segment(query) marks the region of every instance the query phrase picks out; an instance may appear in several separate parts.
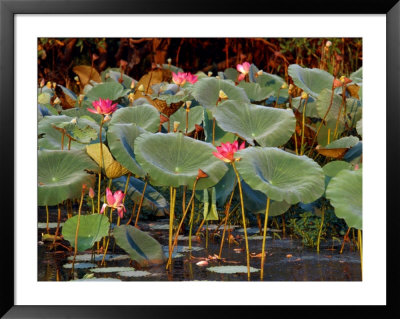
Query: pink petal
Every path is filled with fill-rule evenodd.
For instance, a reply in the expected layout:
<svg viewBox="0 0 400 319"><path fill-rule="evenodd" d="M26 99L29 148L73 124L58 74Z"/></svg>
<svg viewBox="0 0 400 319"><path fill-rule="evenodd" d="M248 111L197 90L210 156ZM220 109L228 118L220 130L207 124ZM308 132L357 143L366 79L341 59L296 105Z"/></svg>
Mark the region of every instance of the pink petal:
<svg viewBox="0 0 400 319"><path fill-rule="evenodd" d="M98 112L96 110L89 108L87 110L92 113L98 114Z"/></svg>
<svg viewBox="0 0 400 319"><path fill-rule="evenodd" d="M116 202L116 203L118 206L121 202L122 204L122 201L125 196L125 194L121 191L119 190L114 193L114 198Z"/></svg>
<svg viewBox="0 0 400 319"><path fill-rule="evenodd" d="M239 73L244 73L244 69L242 64L238 64L237 67L236 65L237 71L241 72Z"/></svg>
<svg viewBox="0 0 400 319"><path fill-rule="evenodd" d="M244 75L243 73L238 76L238 81L242 81L245 77L245 73Z"/></svg>
<svg viewBox="0 0 400 319"><path fill-rule="evenodd" d="M105 209L107 206L107 204L103 204L102 208L100 212L100 214L103 214Z"/></svg>
<svg viewBox="0 0 400 319"><path fill-rule="evenodd" d="M108 205L112 206L115 202L115 199L110 189L108 187L106 190L106 197L108 204Z"/></svg>
<svg viewBox="0 0 400 319"><path fill-rule="evenodd" d="M239 150L241 150L245 148L245 141L243 141L239 148Z"/></svg>
<svg viewBox="0 0 400 319"><path fill-rule="evenodd" d="M251 64L247 62L244 62L242 65L245 73L248 73L250 70Z"/></svg>

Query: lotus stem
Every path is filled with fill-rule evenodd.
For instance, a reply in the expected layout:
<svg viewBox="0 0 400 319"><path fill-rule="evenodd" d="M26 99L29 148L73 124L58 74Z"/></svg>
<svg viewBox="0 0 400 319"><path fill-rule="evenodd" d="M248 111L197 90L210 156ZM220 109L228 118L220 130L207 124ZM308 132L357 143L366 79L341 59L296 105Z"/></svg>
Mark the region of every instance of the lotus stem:
<svg viewBox="0 0 400 319"><path fill-rule="evenodd" d="M61 150L65 149L64 148L64 138L65 134L63 130L61 140Z"/></svg>
<svg viewBox="0 0 400 319"><path fill-rule="evenodd" d="M346 102L345 89L345 85L343 85L342 90L342 101L337 118L335 128L334 134L333 136L335 140L337 138L339 122L340 117L343 105L345 107ZM345 109L344 111L344 119L345 117Z"/></svg>
<svg viewBox="0 0 400 319"><path fill-rule="evenodd" d="M212 132L212 143L214 147L215 145L215 126L216 122L215 117L213 117L213 121Z"/></svg>
<svg viewBox="0 0 400 319"><path fill-rule="evenodd" d="M206 236L205 236L206 238L205 249L208 249L208 239L209 235L208 228L208 219L206 222Z"/></svg>
<svg viewBox="0 0 400 319"><path fill-rule="evenodd" d="M53 243L54 249L55 247L55 242L58 235L60 223L61 217L61 209L58 203L57 207L58 205L58 211L57 224L56 231L54 236Z"/></svg>
<svg viewBox="0 0 400 319"><path fill-rule="evenodd" d="M76 228L75 238L74 245L74 255L72 265L71 274L74 274L74 266L78 249L78 238L80 223L81 212L83 201L83 199L85 192L86 191L82 190L78 213L78 218Z"/></svg>
<svg viewBox="0 0 400 319"><path fill-rule="evenodd" d="M349 227L344 237L341 248L339 253L342 254L343 252L344 247L346 239L347 238L348 238L349 233L351 229L351 227Z"/></svg>
<svg viewBox="0 0 400 319"><path fill-rule="evenodd" d="M274 105L275 109L278 105L279 97L281 88L279 88L278 91L276 100Z"/></svg>
<svg viewBox="0 0 400 319"><path fill-rule="evenodd" d="M361 271L361 277L362 279L363 266L363 262L362 258L363 260L362 247L362 233L360 229L358 229L358 237L359 249L360 255Z"/></svg>
<svg viewBox="0 0 400 319"><path fill-rule="evenodd" d="M129 225L130 224L132 220L136 209L136 204L137 206L136 201L133 206L131 216L126 224L127 225Z"/></svg>
<svg viewBox="0 0 400 319"><path fill-rule="evenodd" d="M148 178L146 176L145 181L145 183L142 193L138 208L138 210L136 216L135 225L133 226L137 227L137 224L138 222L141 209L144 198L145 193L148 182Z"/></svg>
<svg viewBox="0 0 400 319"><path fill-rule="evenodd" d="M243 198L241 183L239 174L236 168L235 163L236 162L232 162L232 165L234 169L237 178L239 190L241 206L242 216L244 230L246 249L247 269L248 280L250 280L250 259L248 243L245 214Z"/></svg>
<svg viewBox="0 0 400 319"><path fill-rule="evenodd" d="M189 222L190 226L189 233L189 249L191 255L192 243L192 231L194 215L195 204L195 200L192 201L191 213Z"/></svg>
<svg viewBox="0 0 400 319"><path fill-rule="evenodd" d="M194 200L195 195L195 191L197 183L199 179L197 177L193 185L192 194L186 209L184 212L181 220L177 230L175 234L174 240L172 244L171 250L172 252L174 248L177 243L178 239L179 233L183 224L185 218L193 200ZM171 264L172 260L170 260L169 259L168 264ZM170 259L172 256L171 254Z"/></svg>
<svg viewBox="0 0 400 319"><path fill-rule="evenodd" d="M204 218L199 226L198 230L196 231L195 235L198 236L201 230L201 229L203 226L205 222L205 220Z"/></svg>
<svg viewBox="0 0 400 319"><path fill-rule="evenodd" d="M263 235L262 250L261 263L261 267L260 280L263 280L264 270L265 254L265 247L267 228L267 224L269 211L270 205L270 197L268 197L266 206L265 215L264 226Z"/></svg>
<svg viewBox="0 0 400 319"><path fill-rule="evenodd" d="M187 186L185 185L183 186L182 201L182 211L185 212L186 208L186 194ZM190 203L190 201L188 204L189 207Z"/></svg>
<svg viewBox="0 0 400 319"><path fill-rule="evenodd" d="M99 172L98 191L98 213L100 213L100 207L101 189L101 179L103 164L103 158L102 139L102 129L104 122L104 115L102 115L102 119L100 125L99 133L100 149L100 167Z"/></svg>
<svg viewBox="0 0 400 319"><path fill-rule="evenodd" d="M308 97L307 97L304 102L302 118L302 129L301 142L301 146L300 155L303 155L304 153L304 136L305 126L305 122L306 106L308 101Z"/></svg>
<svg viewBox="0 0 400 319"><path fill-rule="evenodd" d="M131 172L129 172L127 176L126 182L124 190L124 195L125 195L122 201L123 205L125 201L125 200L128 187L130 178L131 176ZM117 225L118 227L120 224L120 217L118 214ZM114 246L113 249L114 251Z"/></svg>
<svg viewBox="0 0 400 319"><path fill-rule="evenodd" d="M48 235L49 233L49 212L48 205L46 205L46 229Z"/></svg>
<svg viewBox="0 0 400 319"><path fill-rule="evenodd" d="M226 232L226 228L229 217L231 203L232 201L235 189L235 187L234 187L231 193L230 199L225 208L225 219L224 228L221 241L219 254L219 258L221 258L223 246L224 245L224 241Z"/></svg>
<svg viewBox="0 0 400 319"><path fill-rule="evenodd" d="M186 116L185 131L185 135L189 134L188 133L188 129L189 117L189 110L191 109L187 108L186 109Z"/></svg>
<svg viewBox="0 0 400 319"><path fill-rule="evenodd" d="M330 138L331 130L329 127L328 129L327 144L330 144Z"/></svg>
<svg viewBox="0 0 400 319"><path fill-rule="evenodd" d="M297 138L297 134L295 130L294 135L295 145L295 149L296 155L298 155L298 151Z"/></svg>
<svg viewBox="0 0 400 319"><path fill-rule="evenodd" d="M320 250L320 242L322 231L323 226L324 222L324 211L325 213L324 207L322 207L321 216L321 221L320 228L318 233L317 242L317 251L319 254Z"/></svg>
<svg viewBox="0 0 400 319"><path fill-rule="evenodd" d="M69 138L68 143L68 150L72 149L71 148L71 141L72 141L71 137L68 136L68 140Z"/></svg>
<svg viewBox="0 0 400 319"><path fill-rule="evenodd" d="M174 214L175 204L176 192L176 188L175 188L171 186L170 189L170 214L169 233L169 257L166 268L168 269L170 267L172 259L172 242L173 232Z"/></svg>
<svg viewBox="0 0 400 319"><path fill-rule="evenodd" d="M113 208L111 208L110 211L110 219L109 217L110 224L108 236L107 243L106 243L104 252L102 260L100 266L104 265L105 261L105 258L108 250L111 234L111 230L112 216Z"/></svg>
<svg viewBox="0 0 400 319"><path fill-rule="evenodd" d="M95 213L94 206L94 201L92 197L91 199L92 213L93 215Z"/></svg>

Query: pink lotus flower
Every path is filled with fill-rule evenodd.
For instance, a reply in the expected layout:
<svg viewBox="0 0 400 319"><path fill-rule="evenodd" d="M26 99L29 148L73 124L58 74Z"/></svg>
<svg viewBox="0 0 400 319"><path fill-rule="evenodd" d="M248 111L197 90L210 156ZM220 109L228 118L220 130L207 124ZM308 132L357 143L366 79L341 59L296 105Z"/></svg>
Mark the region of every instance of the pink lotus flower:
<svg viewBox="0 0 400 319"><path fill-rule="evenodd" d="M197 82L198 80L198 76L194 75L189 72L188 72L186 76L186 80L190 83L193 84Z"/></svg>
<svg viewBox="0 0 400 319"><path fill-rule="evenodd" d="M90 187L89 192L89 197L93 199L95 195L94 191L92 187Z"/></svg>
<svg viewBox="0 0 400 319"><path fill-rule="evenodd" d="M98 101L93 101L92 104L95 109L88 108L87 110L92 113L105 115L109 115L116 111L117 109L117 103L113 104L112 105L112 100L106 99L102 99L100 97Z"/></svg>
<svg viewBox="0 0 400 319"><path fill-rule="evenodd" d="M242 63L244 64L238 64L236 68L237 68L237 71L241 73L238 78L238 81L242 81L249 72L250 70L250 63L246 62Z"/></svg>
<svg viewBox="0 0 400 319"><path fill-rule="evenodd" d="M178 74L172 72L173 80L174 83L180 86L184 85L186 83L187 73L182 72L178 72Z"/></svg>
<svg viewBox="0 0 400 319"><path fill-rule="evenodd" d="M113 209L117 209L119 217L121 218L123 217L123 213L127 211L123 203L123 198L124 200L125 195L122 191L118 190L113 194L109 188L107 188L106 191L106 195L107 203L104 203L100 212L101 215L104 211L106 207L109 207Z"/></svg>
<svg viewBox="0 0 400 319"><path fill-rule="evenodd" d="M227 163L231 163L235 160L234 155L234 153L245 148L245 142L243 142L238 148L238 142L237 140L233 143L228 143L230 142L225 143L221 143L221 146L217 147L217 152L213 152L213 155Z"/></svg>

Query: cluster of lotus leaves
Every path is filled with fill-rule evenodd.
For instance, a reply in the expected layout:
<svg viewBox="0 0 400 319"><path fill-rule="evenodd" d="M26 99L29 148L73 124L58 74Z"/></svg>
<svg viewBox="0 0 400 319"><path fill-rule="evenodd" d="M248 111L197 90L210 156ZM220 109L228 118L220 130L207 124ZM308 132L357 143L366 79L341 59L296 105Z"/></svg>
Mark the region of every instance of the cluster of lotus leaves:
<svg viewBox="0 0 400 319"><path fill-rule="evenodd" d="M215 111L214 115L220 127L226 131L234 133L246 140L249 144L254 145L254 141L258 142L261 146L270 147L283 145L288 141L295 131L296 120L292 110L282 109L262 106L244 103L237 101L228 101L219 104Z"/></svg>
<svg viewBox="0 0 400 319"><path fill-rule="evenodd" d="M57 150L38 150L38 206L52 205L56 205L67 199L75 199L80 198L83 184L88 187L93 187L96 179L94 174L87 173L88 171L97 172L99 168L88 156L83 150Z"/></svg>
<svg viewBox="0 0 400 319"><path fill-rule="evenodd" d="M336 216L344 219L349 227L353 227L357 229L362 229L362 169L355 170L343 169L332 178L328 185L326 192L326 197L330 200L331 204L335 209Z"/></svg>
<svg viewBox="0 0 400 319"><path fill-rule="evenodd" d="M325 176L321 167L314 161L306 156L299 156L289 153L277 148L262 147L252 147L236 152L234 156L242 159L236 163L239 172L244 181L253 189L262 192L275 201L281 202L284 201L290 204L295 204L299 202L308 203L312 202L321 197L325 189Z"/></svg>
<svg viewBox="0 0 400 319"><path fill-rule="evenodd" d="M168 186L177 187L183 185L187 185L189 189L192 187L200 169L206 173L208 177L199 179L196 188L199 190L213 186L224 176L228 169L223 162L211 154L217 149L210 144L187 137L180 133L171 133L165 134L158 133L154 134L143 134L136 138L134 148L136 159L143 169L150 175L152 184L159 186Z"/></svg>

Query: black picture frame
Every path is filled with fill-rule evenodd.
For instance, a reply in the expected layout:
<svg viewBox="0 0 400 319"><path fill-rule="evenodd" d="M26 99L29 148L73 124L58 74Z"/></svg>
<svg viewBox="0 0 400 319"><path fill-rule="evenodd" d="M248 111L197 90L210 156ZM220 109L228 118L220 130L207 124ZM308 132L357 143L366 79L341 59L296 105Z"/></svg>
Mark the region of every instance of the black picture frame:
<svg viewBox="0 0 400 319"><path fill-rule="evenodd" d="M365 314L387 318L397 317L400 313L396 304L398 297L399 272L395 269L396 245L398 239L395 234L395 227L400 223L395 199L398 195L396 185L399 174L399 165L400 157L397 147L400 134L400 98L400 82L399 78L400 66L400 3L396 0L373 1L359 0L330 2L317 0L303 1L285 1L285 5L279 2L266 0L262 3L251 0L245 2L233 1L213 1L207 0L196 2L177 0L164 1L160 0L39 0L0 0L0 125L1 135L8 138L0 138L0 149L8 154L0 158L3 179L1 197L2 225L0 236L2 245L1 272L1 302L0 314L6 318L149 318L171 317L176 318L189 316L192 318L225 316L244 317L260 313L270 316L328 315L343 318L358 316ZM345 306L320 306L312 309L297 306L271 307L267 310L263 307L234 306L102 306L14 306L14 299L14 236L14 180L15 176L14 153L14 110L14 18L15 14L57 14L55 13L72 14L173 14L342 14L386 14L387 24L386 35L387 49L387 117L386 121L387 193L386 197L387 239L387 305L370 307L362 306L351 307Z"/></svg>

